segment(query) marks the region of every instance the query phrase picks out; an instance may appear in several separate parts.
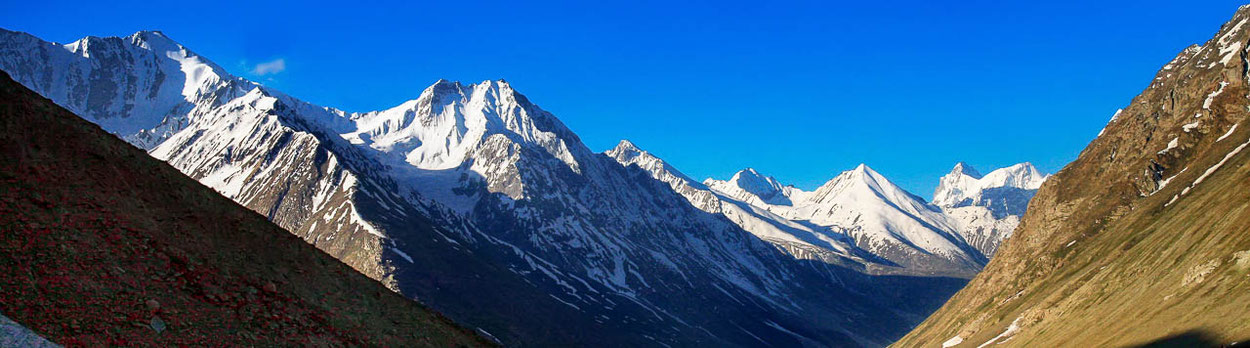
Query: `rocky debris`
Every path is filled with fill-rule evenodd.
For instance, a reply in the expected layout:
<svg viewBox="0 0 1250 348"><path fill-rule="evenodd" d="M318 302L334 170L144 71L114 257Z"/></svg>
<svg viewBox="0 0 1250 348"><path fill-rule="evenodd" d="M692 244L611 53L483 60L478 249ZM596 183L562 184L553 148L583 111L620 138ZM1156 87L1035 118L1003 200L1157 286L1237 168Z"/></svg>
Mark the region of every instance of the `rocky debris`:
<svg viewBox="0 0 1250 348"><path fill-rule="evenodd" d="M145 300L145 305L149 311L156 311L160 309L160 303L154 299L150 299L146 301Z"/></svg>
<svg viewBox="0 0 1250 348"><path fill-rule="evenodd" d="M149 321L149 326L158 333L163 332L166 328L166 323L158 316L152 316Z"/></svg>

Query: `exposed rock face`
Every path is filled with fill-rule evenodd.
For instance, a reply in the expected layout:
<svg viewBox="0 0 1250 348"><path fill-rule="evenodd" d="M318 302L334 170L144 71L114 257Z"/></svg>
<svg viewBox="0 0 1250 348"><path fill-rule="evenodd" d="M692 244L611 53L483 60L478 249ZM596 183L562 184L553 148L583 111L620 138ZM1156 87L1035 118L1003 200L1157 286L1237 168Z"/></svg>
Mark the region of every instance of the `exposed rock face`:
<svg viewBox="0 0 1250 348"><path fill-rule="evenodd" d="M896 345L907 347L955 341L960 346L975 346L990 342L1014 346L1120 346L1144 343L1188 332L1228 342L1250 337L1250 321L1245 310L1250 303L1250 286L1244 261L1250 247L1250 209L1250 150L1250 125L1244 125L1248 111L1247 43L1250 39L1250 7L1244 6L1204 45L1187 48L1161 69L1148 87L1113 117L1101 134L1073 162L1045 182L1034 198L1017 231L981 274L930 318Z"/></svg>

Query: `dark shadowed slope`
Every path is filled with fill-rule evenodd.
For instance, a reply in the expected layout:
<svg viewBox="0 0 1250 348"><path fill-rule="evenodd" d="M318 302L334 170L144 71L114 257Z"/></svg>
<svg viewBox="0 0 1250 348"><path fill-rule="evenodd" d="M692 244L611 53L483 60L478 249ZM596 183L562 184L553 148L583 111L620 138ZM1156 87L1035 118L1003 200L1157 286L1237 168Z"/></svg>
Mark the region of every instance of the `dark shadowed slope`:
<svg viewBox="0 0 1250 348"><path fill-rule="evenodd" d="M390 290L268 221L265 217L239 205L11 80L7 74L0 73L0 312L57 343L76 345L219 346L223 345L412 346L479 346L491 344L434 312Z"/></svg>
<svg viewBox="0 0 1250 348"><path fill-rule="evenodd" d="M937 312L895 345L904 347L935 346L975 347L990 342L1007 346L1042 347L1072 346L1087 347L1156 344L1167 346L1242 341L1250 337L1250 164L1250 125L1245 125L1250 104L1247 43L1250 39L1250 6L1244 6L1206 45L1189 47L1161 69L1148 88L1112 119L1105 129L1073 162L1042 185L1019 227L984 271Z"/></svg>

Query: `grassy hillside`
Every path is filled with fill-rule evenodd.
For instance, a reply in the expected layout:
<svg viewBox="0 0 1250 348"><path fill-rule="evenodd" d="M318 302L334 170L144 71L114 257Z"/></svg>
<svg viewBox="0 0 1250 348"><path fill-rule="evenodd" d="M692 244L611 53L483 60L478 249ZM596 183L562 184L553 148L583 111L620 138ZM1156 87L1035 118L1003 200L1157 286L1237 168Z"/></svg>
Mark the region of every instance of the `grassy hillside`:
<svg viewBox="0 0 1250 348"><path fill-rule="evenodd" d="M1250 9L1243 7L1209 42L1185 50L1159 72L1148 88L1131 102L1073 162L1049 180L1038 193L1015 234L981 274L916 329L894 345L902 347L941 346L945 343L974 347L990 342L1007 346L1042 347L1069 346L1093 347L1137 345L1160 341L1189 346L1244 341L1250 337L1250 148L1250 127L1245 121L1250 105L1247 95L1247 43L1250 39Z"/></svg>
<svg viewBox="0 0 1250 348"><path fill-rule="evenodd" d="M286 345L344 346L482 346L490 343L423 306L389 290L252 212L25 88L0 71L0 313L61 344L103 346L157 345L161 346Z"/></svg>

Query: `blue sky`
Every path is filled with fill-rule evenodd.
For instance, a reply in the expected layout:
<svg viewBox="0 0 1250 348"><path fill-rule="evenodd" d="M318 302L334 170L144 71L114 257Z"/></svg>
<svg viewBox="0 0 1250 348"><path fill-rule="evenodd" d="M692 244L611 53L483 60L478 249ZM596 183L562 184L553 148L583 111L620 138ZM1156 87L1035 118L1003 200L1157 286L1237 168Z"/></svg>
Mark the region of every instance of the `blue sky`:
<svg viewBox="0 0 1250 348"><path fill-rule="evenodd" d="M118 36L146 29L159 30L228 69L314 103L355 111L383 109L413 98L439 78L469 82L502 78L564 121L591 149L602 152L624 137L665 159L694 178L726 178L747 165L803 188L812 188L863 161L917 195L929 197L939 177L963 160L983 171L1028 160L1052 174L1073 159L1115 111L1145 87L1157 69L1188 45L1207 41L1240 4L1228 1L1138 1L1012 2L987 1L801 2L771 4L729 1L584 3L475 2L343 3L114 2L8 1L0 4L0 26L64 43L87 35Z"/></svg>

